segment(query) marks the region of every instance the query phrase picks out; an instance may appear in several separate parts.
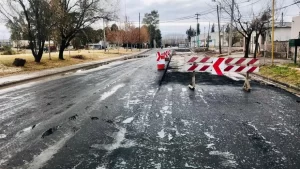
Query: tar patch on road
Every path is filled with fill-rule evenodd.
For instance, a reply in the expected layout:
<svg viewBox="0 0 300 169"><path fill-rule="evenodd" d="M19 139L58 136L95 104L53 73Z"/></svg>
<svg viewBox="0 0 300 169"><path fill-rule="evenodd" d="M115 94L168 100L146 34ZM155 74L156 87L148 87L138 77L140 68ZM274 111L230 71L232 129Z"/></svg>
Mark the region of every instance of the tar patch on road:
<svg viewBox="0 0 300 169"><path fill-rule="evenodd" d="M53 127L49 129L43 133L41 138L44 138L52 134L60 128L62 126L56 126L54 127Z"/></svg>
<svg viewBox="0 0 300 169"><path fill-rule="evenodd" d="M240 81L235 81L225 76L220 76L212 75L208 73L196 73L196 85L199 84L218 85L238 85L242 87L242 86L244 82ZM192 73L186 72L167 72L163 82L162 83L162 84L173 83L177 83L182 84L187 86L187 85L191 83L192 79Z"/></svg>

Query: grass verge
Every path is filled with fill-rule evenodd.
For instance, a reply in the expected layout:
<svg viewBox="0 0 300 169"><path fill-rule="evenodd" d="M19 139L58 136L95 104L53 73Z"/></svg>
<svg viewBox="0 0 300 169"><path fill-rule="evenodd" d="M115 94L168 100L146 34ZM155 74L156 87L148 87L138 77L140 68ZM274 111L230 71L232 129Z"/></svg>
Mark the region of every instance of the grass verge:
<svg viewBox="0 0 300 169"><path fill-rule="evenodd" d="M120 49L119 52L116 48L115 50L109 50L108 52L104 52L104 50L92 50L66 51L64 52L64 56L65 60L58 60L58 52L51 53L51 61L49 58L49 53L44 53L41 62L39 63L34 62L34 58L29 50L25 54L7 55L0 55L0 77L7 76L14 74L18 74L25 73L42 70L46 69L63 67L82 63L101 60L110 58L114 58L118 57L122 55L131 54L139 51L136 49L132 51L130 50L126 51L125 49ZM20 68L14 67L12 64L15 58L21 58L26 59L26 63L24 67ZM81 59L75 56L82 56L85 57Z"/></svg>
<svg viewBox="0 0 300 169"><path fill-rule="evenodd" d="M260 72L259 74L269 78L272 79L276 80L280 82L286 83L294 85L298 87L300 87L300 71L296 69L286 66L263 66L260 68Z"/></svg>

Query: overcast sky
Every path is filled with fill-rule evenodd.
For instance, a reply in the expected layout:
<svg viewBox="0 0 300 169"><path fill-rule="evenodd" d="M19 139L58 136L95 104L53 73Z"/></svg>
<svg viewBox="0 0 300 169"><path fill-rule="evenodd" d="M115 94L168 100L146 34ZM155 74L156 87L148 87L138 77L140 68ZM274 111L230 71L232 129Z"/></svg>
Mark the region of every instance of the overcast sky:
<svg viewBox="0 0 300 169"><path fill-rule="evenodd" d="M120 21L125 21L125 12L131 22L138 26L138 17L139 11L141 14L141 21L145 13L149 13L152 10L158 10L160 17L160 22L161 22L159 26L161 30L163 35L172 34L185 34L185 32L189 27L190 25L195 28L196 26L196 19L192 17L197 13L202 14L199 20L201 27L201 31L208 30L209 23L217 23L216 3L211 0L120 0L119 7L119 15ZM250 17L253 12L255 13L261 10L263 6L265 6L272 1L270 0L235 0L239 5L241 10L246 17ZM296 16L299 15L300 9L297 5L294 5L285 9L277 12L279 13L284 12L284 21L290 22L292 20L292 16ZM5 27L4 23L0 23L0 39L9 39L9 32ZM276 8L292 4L294 0L277 0ZM229 16L223 11L221 15L221 22L224 24L229 22ZM103 27L100 23L94 27ZM224 0L229 2L232 0ZM225 1L223 0L215 0L218 1ZM189 19L182 19L184 18L191 18ZM280 18L277 19L279 22Z"/></svg>

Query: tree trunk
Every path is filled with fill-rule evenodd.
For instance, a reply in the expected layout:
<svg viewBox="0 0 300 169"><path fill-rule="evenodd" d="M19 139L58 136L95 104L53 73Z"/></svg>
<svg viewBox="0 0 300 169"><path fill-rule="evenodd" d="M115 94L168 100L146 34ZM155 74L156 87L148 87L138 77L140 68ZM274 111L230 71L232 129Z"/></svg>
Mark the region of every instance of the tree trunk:
<svg viewBox="0 0 300 169"><path fill-rule="evenodd" d="M37 53L36 51L36 47L34 45L36 44L32 42L30 42L30 46L33 57L34 55L35 61L36 63L40 63L43 53L43 49L44 45L41 46L43 47L39 47L39 51Z"/></svg>
<svg viewBox="0 0 300 169"><path fill-rule="evenodd" d="M245 37L245 51L244 58L248 58L249 56L249 48L251 37L252 36L247 36L249 37Z"/></svg>
<svg viewBox="0 0 300 169"><path fill-rule="evenodd" d="M256 58L258 47L258 43L259 35L256 34L255 41L255 47L254 54L254 58Z"/></svg>
<svg viewBox="0 0 300 169"><path fill-rule="evenodd" d="M59 51L59 58L60 60L64 60L64 56L63 56L65 48L66 48L66 42L67 41L63 40L62 39Z"/></svg>

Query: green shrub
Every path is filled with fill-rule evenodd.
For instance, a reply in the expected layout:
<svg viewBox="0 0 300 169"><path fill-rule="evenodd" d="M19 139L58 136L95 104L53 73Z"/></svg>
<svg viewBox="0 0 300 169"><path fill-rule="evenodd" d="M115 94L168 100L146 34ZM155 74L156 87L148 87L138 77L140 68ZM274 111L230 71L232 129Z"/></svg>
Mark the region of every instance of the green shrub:
<svg viewBox="0 0 300 169"><path fill-rule="evenodd" d="M3 51L2 55L13 55L17 53L15 51L10 48L12 47L6 46L3 47L4 53Z"/></svg>

